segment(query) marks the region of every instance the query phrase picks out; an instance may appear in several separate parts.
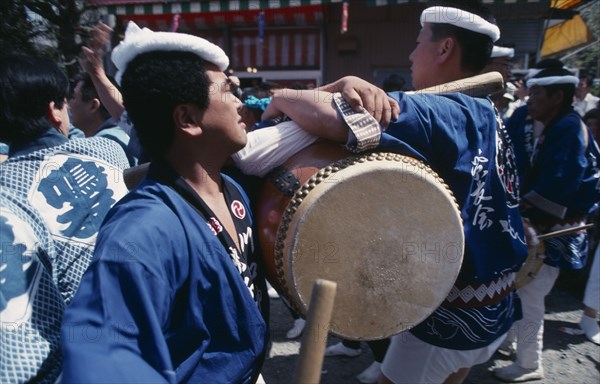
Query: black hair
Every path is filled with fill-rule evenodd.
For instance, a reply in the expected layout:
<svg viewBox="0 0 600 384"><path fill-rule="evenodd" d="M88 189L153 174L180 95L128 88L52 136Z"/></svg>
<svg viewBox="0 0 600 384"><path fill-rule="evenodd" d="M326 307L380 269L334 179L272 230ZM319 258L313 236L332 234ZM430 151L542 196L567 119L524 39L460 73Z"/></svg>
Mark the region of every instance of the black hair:
<svg viewBox="0 0 600 384"><path fill-rule="evenodd" d="M69 85L68 78L55 62L46 58L15 54L0 55L0 140L10 142L17 139L26 140L35 138L48 130L54 128L48 114L49 103L54 102L55 108L62 109L69 92Z"/></svg>
<svg viewBox="0 0 600 384"><path fill-rule="evenodd" d="M559 91L563 91L563 100L561 106L561 110L567 110L572 108L572 102L575 92L576 86L572 84L557 84L545 86L548 95L551 95Z"/></svg>
<svg viewBox="0 0 600 384"><path fill-rule="evenodd" d="M249 88L242 93L241 99L242 103L248 99L251 96L258 98L264 98L264 93L262 92L257 88ZM253 117L256 122L260 122L262 119L262 115L263 111L259 108L248 108L251 114L252 112Z"/></svg>
<svg viewBox="0 0 600 384"><path fill-rule="evenodd" d="M309 89L308 85L306 83L298 81L293 81L288 87L289 89L300 90L305 90Z"/></svg>
<svg viewBox="0 0 600 384"><path fill-rule="evenodd" d="M104 106L98 95L97 91L90 75L86 72L83 72L74 77L71 95L72 98L74 90L78 83L82 84L80 89L81 95L81 99L84 101L88 101L94 99L98 99L100 103L99 112L100 114L105 120L111 117L110 113L108 111ZM108 76L109 81L114 85L116 85L115 80Z"/></svg>
<svg viewBox="0 0 600 384"><path fill-rule="evenodd" d="M173 112L178 105L189 103L194 104L203 110L209 107L209 94L211 82L206 73L206 62L195 54L189 52L173 51L153 51L138 55L129 63L122 77L121 85L124 105L139 137L142 147L153 158L162 157L173 142L175 125L173 119Z"/></svg>
<svg viewBox="0 0 600 384"><path fill-rule="evenodd" d="M279 89L282 88L281 85L275 82L266 80L268 81L264 81L258 84L258 88L262 90L269 91L271 91L275 89Z"/></svg>
<svg viewBox="0 0 600 384"><path fill-rule="evenodd" d="M386 92L403 91L406 83L406 81L402 76L398 74L391 74L385 78L382 84L382 89Z"/></svg>
<svg viewBox="0 0 600 384"><path fill-rule="evenodd" d="M468 72L479 73L485 66L488 62L493 48L493 41L489 36L445 23L431 23L432 41L438 41L446 37L454 37L457 41L461 48L461 65L462 69ZM489 22L495 25L496 21L489 9L477 0L471 0L457 1L449 0L447 1L431 1L428 6L441 6L457 8L477 15Z"/></svg>
<svg viewBox="0 0 600 384"><path fill-rule="evenodd" d="M564 67L564 63L558 59L552 58L548 58L550 59L545 59L541 60L534 65L533 68L540 69L557 69L555 70L561 69Z"/></svg>
<svg viewBox="0 0 600 384"><path fill-rule="evenodd" d="M594 76L587 72L583 72L582 70L579 75L580 82L583 81L587 84L588 87L592 87L593 85Z"/></svg>

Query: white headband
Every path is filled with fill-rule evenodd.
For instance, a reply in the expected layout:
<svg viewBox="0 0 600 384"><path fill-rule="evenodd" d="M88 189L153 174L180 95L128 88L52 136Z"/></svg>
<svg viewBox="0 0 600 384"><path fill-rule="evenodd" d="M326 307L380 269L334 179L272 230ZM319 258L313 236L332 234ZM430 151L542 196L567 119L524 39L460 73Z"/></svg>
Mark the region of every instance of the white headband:
<svg viewBox="0 0 600 384"><path fill-rule="evenodd" d="M502 97L503 97L511 101L515 101L515 99L514 95L508 92L505 92Z"/></svg>
<svg viewBox="0 0 600 384"><path fill-rule="evenodd" d="M502 47L494 45L492 51L490 58L502 57L506 57L513 58L514 56L514 48L504 47Z"/></svg>
<svg viewBox="0 0 600 384"><path fill-rule="evenodd" d="M543 71L551 68L530 68L524 78L526 80L532 79L533 78ZM569 69L566 67L564 66L561 68L568 71Z"/></svg>
<svg viewBox="0 0 600 384"><path fill-rule="evenodd" d="M536 76L544 69L530 68L532 69L529 69L525 77L526 80L530 79Z"/></svg>
<svg viewBox="0 0 600 384"><path fill-rule="evenodd" d="M124 38L119 45L115 47L112 53L111 58L118 70L115 79L119 85L121 82L121 78L126 69L128 64L137 56L143 53L153 51L177 51L190 52L215 65L222 71L226 70L229 64L229 59L223 50L216 45L206 40L199 37L187 34L172 32L154 32L147 28L141 29L133 22L129 21Z"/></svg>
<svg viewBox="0 0 600 384"><path fill-rule="evenodd" d="M420 18L421 26L425 23L444 23L449 24L475 32L489 36L493 42L497 41L500 37L500 31L498 27L479 16L461 9L450 7L435 6L425 9L422 13Z"/></svg>
<svg viewBox="0 0 600 384"><path fill-rule="evenodd" d="M562 84L572 84L577 86L580 80L576 76L568 75L566 76L550 76L546 77L534 78L527 80L527 87L529 88L533 86L544 86Z"/></svg>

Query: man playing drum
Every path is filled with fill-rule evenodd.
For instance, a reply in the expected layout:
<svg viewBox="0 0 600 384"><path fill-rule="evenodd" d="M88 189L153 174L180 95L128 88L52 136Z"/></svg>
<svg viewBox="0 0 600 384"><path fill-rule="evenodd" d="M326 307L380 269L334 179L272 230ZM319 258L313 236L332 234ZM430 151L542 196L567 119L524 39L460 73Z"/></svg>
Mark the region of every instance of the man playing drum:
<svg viewBox="0 0 600 384"><path fill-rule="evenodd" d="M462 267L457 281L443 304L428 318L410 330L394 336L383 364L381 382L425 383L450 381L462 382L473 365L486 362L500 344L514 321L521 317L520 303L513 286L514 274L528 254L519 209L519 185L510 141L489 100L472 98L461 94L433 95L394 92L389 95L400 104L400 117L390 124L380 140L369 126L368 133L352 125L351 111L341 108L334 126L318 126L311 129L337 142L347 142L357 148L399 152L423 161L432 167L447 183L457 199L463 217L466 248ZM420 89L472 76L480 72L488 60L494 41L498 40L500 33L492 18L478 1L449 1L440 6L428 7L421 15L422 29L417 39L417 48L411 53L413 85ZM291 98L283 92L275 95L263 118L283 112L304 128L313 111L307 107L315 94ZM341 92L351 105L365 105L368 111L386 101L377 94L366 104L358 99L369 100L370 85L354 77L345 77L325 87L321 91ZM334 95L334 102L338 105L339 97ZM388 117L395 112L383 111ZM347 124L353 132L348 135Z"/></svg>

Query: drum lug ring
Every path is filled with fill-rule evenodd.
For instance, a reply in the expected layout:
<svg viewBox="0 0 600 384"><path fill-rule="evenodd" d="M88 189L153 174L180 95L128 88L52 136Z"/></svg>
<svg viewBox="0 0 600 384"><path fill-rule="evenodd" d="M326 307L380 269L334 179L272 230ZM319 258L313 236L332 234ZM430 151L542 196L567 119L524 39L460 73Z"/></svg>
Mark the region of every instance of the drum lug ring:
<svg viewBox="0 0 600 384"><path fill-rule="evenodd" d="M268 176L269 179L280 192L286 196L293 196L296 190L300 188L301 184L299 179L291 172L283 166L278 166L271 171Z"/></svg>

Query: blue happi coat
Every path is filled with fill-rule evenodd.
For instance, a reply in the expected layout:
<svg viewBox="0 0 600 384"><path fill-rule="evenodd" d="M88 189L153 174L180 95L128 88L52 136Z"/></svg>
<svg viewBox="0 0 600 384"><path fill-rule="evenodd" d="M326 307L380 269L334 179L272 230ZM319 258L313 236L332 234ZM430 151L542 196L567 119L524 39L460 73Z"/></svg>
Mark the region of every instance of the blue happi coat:
<svg viewBox="0 0 600 384"><path fill-rule="evenodd" d="M527 105L516 110L507 125L510 134L514 139L520 175L522 175L522 196L527 205L523 214L530 218L539 230L546 232L561 229L581 223L600 198L600 151L589 129L583 123L580 116L574 111L570 110L558 116L544 128L540 135L536 138L533 131L533 124L527 112ZM563 269L579 269L584 267L587 259L587 232L582 231L572 234L548 239L544 241L546 258L543 263Z"/></svg>
<svg viewBox="0 0 600 384"><path fill-rule="evenodd" d="M0 250L0 324L2 331L0 335L0 383L22 383L30 381L53 383L61 373L62 359L60 340L60 326L65 304L60 292L53 278L53 268L58 262L51 236L38 213L22 200L9 193L5 189L0 192L0 239L2 246Z"/></svg>
<svg viewBox="0 0 600 384"><path fill-rule="evenodd" d="M397 92L389 94L399 102L401 112L397 121L392 122L382 137L379 150L399 152L416 158L426 163L443 178L456 198L460 209L465 235L465 252L462 266L455 286L477 289L481 285L487 285L516 271L526 258L527 253L519 209L519 185L512 146L504 128L498 121L494 108L489 100L472 98L461 94L433 95L417 94L413 95ZM520 304L514 292L507 295L499 302L489 305L470 305L466 307L457 307L444 303L429 317L411 330L414 335L431 344L446 348L463 350L479 348L490 344L509 329L512 323L520 317Z"/></svg>
<svg viewBox="0 0 600 384"><path fill-rule="evenodd" d="M150 177L111 210L100 232L93 261L72 304L66 311L63 332L65 363L64 382L88 382L102 378L104 382L183 383L247 383L256 374L267 344L266 323L257 304L261 299L258 287L261 275L253 274L254 283L244 281L230 255L207 223L189 203L169 185ZM256 261L251 259L246 268L256 272ZM233 183L225 175L224 182Z"/></svg>
<svg viewBox="0 0 600 384"><path fill-rule="evenodd" d="M0 263L0 320L3 329L0 335L0 383L14 383L31 382L54 383L61 373L62 365L60 330L64 307L69 304L92 257L97 232L107 212L127 191L122 178L122 171L129 166L126 156L116 143L103 138L67 140L66 136L52 128L34 139L10 143L10 158L0 165L0 191L3 203L0 212L2 244ZM27 236L34 238L26 241Z"/></svg>

